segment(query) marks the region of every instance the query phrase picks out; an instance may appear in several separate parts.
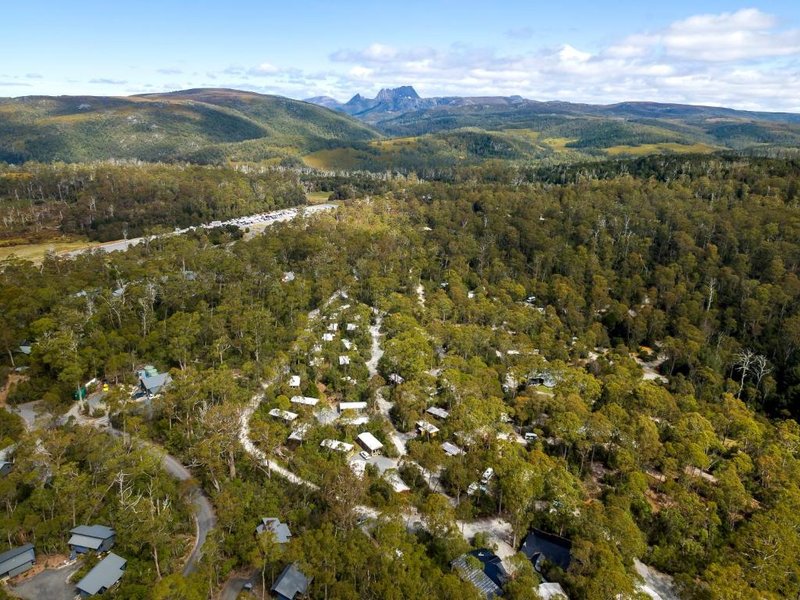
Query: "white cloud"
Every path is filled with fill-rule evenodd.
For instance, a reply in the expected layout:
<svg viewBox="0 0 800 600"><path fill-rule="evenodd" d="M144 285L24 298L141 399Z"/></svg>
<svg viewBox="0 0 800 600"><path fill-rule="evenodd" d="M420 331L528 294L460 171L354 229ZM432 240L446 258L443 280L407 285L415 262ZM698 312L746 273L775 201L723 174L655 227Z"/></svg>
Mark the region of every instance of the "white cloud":
<svg viewBox="0 0 800 600"><path fill-rule="evenodd" d="M264 62L250 69L250 74L257 75L272 75L280 72L282 70L268 62Z"/></svg>
<svg viewBox="0 0 800 600"><path fill-rule="evenodd" d="M561 49L558 54L560 60L564 63L584 63L591 59L592 57L591 53L583 52L566 43Z"/></svg>
<svg viewBox="0 0 800 600"><path fill-rule="evenodd" d="M349 70L349 75L357 79L367 79L372 76L374 72L373 69L367 68L362 66L356 65Z"/></svg>
<svg viewBox="0 0 800 600"><path fill-rule="evenodd" d="M777 31L777 19L756 9L745 9L732 13L724 13L717 15L699 15L672 24L663 34L660 41L667 53L674 56L695 60L718 61L726 61L790 55L800 53L800 30Z"/></svg>
<svg viewBox="0 0 800 600"><path fill-rule="evenodd" d="M784 28L777 17L752 8L734 12L695 15L675 22L659 30L635 32L604 47L588 49L564 40L560 46L504 54L495 49L459 44L439 48L394 46L377 41L361 49L343 49L330 54L331 67L308 72L278 67L269 62L251 67L233 66L217 74L233 86L300 97L325 94L345 101L357 92L373 96L380 88L413 84L422 96L471 95L521 95L532 99L603 103L642 100L719 105L751 109L800 111L800 31ZM248 77L260 77L258 85L249 84ZM514 30L520 37L526 32Z"/></svg>

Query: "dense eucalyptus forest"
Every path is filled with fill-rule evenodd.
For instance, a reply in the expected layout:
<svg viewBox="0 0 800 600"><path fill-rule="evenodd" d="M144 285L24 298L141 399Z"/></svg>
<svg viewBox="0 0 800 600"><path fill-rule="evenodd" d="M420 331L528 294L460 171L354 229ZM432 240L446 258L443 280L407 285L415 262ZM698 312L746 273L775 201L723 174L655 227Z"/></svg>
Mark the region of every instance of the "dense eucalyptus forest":
<svg viewBox="0 0 800 600"><path fill-rule="evenodd" d="M329 194L341 204L335 212L276 225L264 234L240 241L206 232L155 239L121 254L88 253L69 259L50 254L38 265L13 258L0 262L0 384L10 411L0 411L0 442L15 445L16 469L0 480L0 527L9 545L35 542L40 553L64 552L65 533L74 523L101 518L114 522L130 565L119 586L107 594L115 598L213 598L232 573L257 571L256 586L267 589L285 566L295 562L311 578L311 598L477 598L477 591L451 568L451 561L468 550L496 544L491 534L468 532L470 523L503 521L513 552L533 526L571 540L571 565L536 571L525 557L513 556L504 598L534 599L541 578L560 583L572 599L643 598L635 560L669 574L680 597L694 600L797 597L800 592L800 287L799 165L796 161L729 156L661 157L538 168L496 163L438 172L435 176L150 165L30 165L0 168L1 235L34 238L50 230L104 239L304 203L307 191ZM193 535L186 492L158 468L144 442L163 448L189 466L216 509L218 522L205 543L199 568L186 578L180 572ZM323 439L353 440L365 430L383 442L408 490L399 493L372 464L358 477L344 455L319 447ZM292 446L286 439L294 430L269 411L299 411L288 399L298 393L325 403L367 402L366 420L331 423L301 413L306 438ZM141 365L171 372L172 384L145 405L129 401ZM86 381L96 378L110 385L101 409L58 422ZM259 453L313 485L292 483L246 451L240 440L241 417L256 398L249 433ZM286 545L253 533L261 517L289 522L293 536ZM433 405L450 413L433 434L409 434ZM50 428L26 429L15 408L34 400ZM117 439L85 422L104 415L129 437ZM373 366L372 326L380 335L383 356ZM489 466L495 476L478 491L468 489ZM463 449L454 456L441 451L443 440ZM287 383L289 373L301 377L300 393ZM325 333L347 350L324 347Z"/></svg>

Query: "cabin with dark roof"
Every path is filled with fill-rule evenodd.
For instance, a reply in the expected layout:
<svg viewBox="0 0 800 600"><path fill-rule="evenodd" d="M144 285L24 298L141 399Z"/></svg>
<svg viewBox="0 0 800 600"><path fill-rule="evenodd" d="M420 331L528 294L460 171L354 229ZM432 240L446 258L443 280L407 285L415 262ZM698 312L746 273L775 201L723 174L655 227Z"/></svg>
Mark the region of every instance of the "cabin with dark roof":
<svg viewBox="0 0 800 600"><path fill-rule="evenodd" d="M500 558L490 550L482 548L463 555L452 561L451 565L458 573L462 579L469 582L488 599L503 595L502 587L508 580L509 576L503 566Z"/></svg>
<svg viewBox="0 0 800 600"><path fill-rule="evenodd" d="M115 531L108 527L101 525L94 525L90 526L82 525L70 530L71 536L68 542L72 559L78 554L93 552L100 553L106 552L112 548L115 542Z"/></svg>
<svg viewBox="0 0 800 600"><path fill-rule="evenodd" d="M560 568L565 571L569 568L571 561L571 550L572 542L565 538L534 528L525 539L520 550L532 563L537 572L541 572L544 563L547 562Z"/></svg>
<svg viewBox="0 0 800 600"><path fill-rule="evenodd" d="M13 468L13 463L6 461L0 461L0 477L4 477L10 473Z"/></svg>
<svg viewBox="0 0 800 600"><path fill-rule="evenodd" d="M0 578L11 577L18 575L30 569L35 563L35 552L33 544L29 543L6 551L0 554Z"/></svg>
<svg viewBox="0 0 800 600"><path fill-rule="evenodd" d="M285 567L271 588L271 592L280 600L295 600L305 595L312 580L304 575L295 564L290 564Z"/></svg>
<svg viewBox="0 0 800 600"><path fill-rule="evenodd" d="M110 553L92 569L89 572L76 586L80 594L81 598L87 598L98 594L102 594L116 585L123 576L127 561L123 558L113 553Z"/></svg>

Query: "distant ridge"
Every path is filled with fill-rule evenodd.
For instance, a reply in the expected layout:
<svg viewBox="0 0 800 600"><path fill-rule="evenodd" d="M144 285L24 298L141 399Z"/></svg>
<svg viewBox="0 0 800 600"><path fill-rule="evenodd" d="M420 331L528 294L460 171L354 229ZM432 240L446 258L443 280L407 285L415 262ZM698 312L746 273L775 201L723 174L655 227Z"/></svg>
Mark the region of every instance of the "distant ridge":
<svg viewBox="0 0 800 600"><path fill-rule="evenodd" d="M309 103L282 97L221 88L202 88L172 92L121 97L83 96L32 96L0 100L0 161L19 162L28 160L77 162L110 159L137 159L147 161L181 161L217 163L227 160L280 161L315 150L368 141L380 136L373 128L346 115Z"/></svg>
<svg viewBox="0 0 800 600"><path fill-rule="evenodd" d="M518 95L481 97L462 96L421 98L412 86L403 86L395 88L383 88L373 100L357 93L345 104L327 96L309 97L306 101L355 116L369 122L374 123L403 112L434 109L438 107L478 107L483 109L494 106L534 107L558 114L613 116L628 118L674 118L681 119L689 117L730 118L792 123L800 123L800 113L746 111L722 107L641 101L628 101L605 105L597 105L559 101L539 101L527 99Z"/></svg>
<svg viewBox="0 0 800 600"><path fill-rule="evenodd" d="M624 102L605 106L555 101L543 102L512 96L422 98L412 86L382 89L373 99L357 94L344 104L324 95L303 101L278 96L221 88L202 88L125 97L75 96L34 96L0 99L0 161L82 162L111 159L128 159L223 164L229 161L335 169L404 170L448 168L490 160L525 162L541 160L564 162L594 158L661 153L710 153L722 150L796 153L800 145L800 114L751 112L715 107L649 102ZM401 138L395 144L382 141L384 137Z"/></svg>

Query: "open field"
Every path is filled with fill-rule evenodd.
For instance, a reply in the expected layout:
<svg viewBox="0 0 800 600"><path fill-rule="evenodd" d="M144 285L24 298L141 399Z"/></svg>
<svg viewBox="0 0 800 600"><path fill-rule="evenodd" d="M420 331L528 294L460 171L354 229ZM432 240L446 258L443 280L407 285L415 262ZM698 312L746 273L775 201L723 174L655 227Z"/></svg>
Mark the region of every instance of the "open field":
<svg viewBox="0 0 800 600"><path fill-rule="evenodd" d="M558 152L568 152L571 150L567 146L567 144L577 141L577 139L573 138L544 138L538 141L550 147L554 150Z"/></svg>
<svg viewBox="0 0 800 600"><path fill-rule="evenodd" d="M359 163L359 152L352 148L338 148L332 149L320 150L303 156L303 160L309 167L320 169L353 169L358 167Z"/></svg>
<svg viewBox="0 0 800 600"><path fill-rule="evenodd" d="M91 247L101 245L97 242L90 242L83 240L78 240L71 238L58 238L49 241L31 244L24 244L0 247L0 261L13 256L31 261L38 265L47 253L52 251L58 253L86 249Z"/></svg>
<svg viewBox="0 0 800 600"><path fill-rule="evenodd" d="M331 192L327 191L319 191L315 192L307 192L306 195L309 204L313 205L327 202Z"/></svg>

